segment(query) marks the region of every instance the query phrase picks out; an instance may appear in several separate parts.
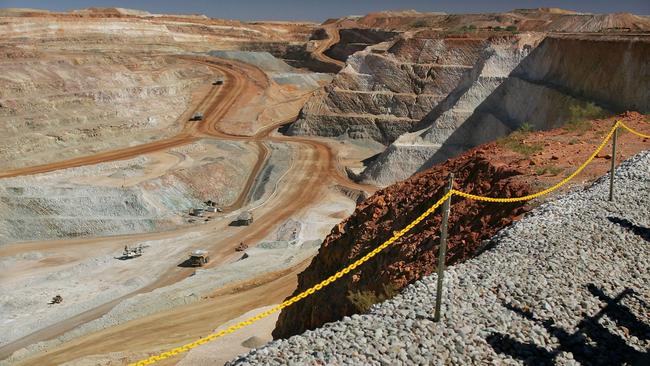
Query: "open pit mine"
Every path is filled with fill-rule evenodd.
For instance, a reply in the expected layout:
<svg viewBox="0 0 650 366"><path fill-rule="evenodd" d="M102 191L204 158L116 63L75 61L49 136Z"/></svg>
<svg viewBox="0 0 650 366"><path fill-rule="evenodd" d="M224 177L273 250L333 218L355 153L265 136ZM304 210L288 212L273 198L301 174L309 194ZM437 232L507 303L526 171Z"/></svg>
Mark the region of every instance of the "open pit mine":
<svg viewBox="0 0 650 366"><path fill-rule="evenodd" d="M119 8L91 8L64 12L9 8L0 10L0 365L117 365L133 363L169 365L332 364L385 365L554 364L573 365L650 364L650 16L625 13L591 14L553 8L519 9L501 13L467 14L380 12L313 22L224 20L200 15L159 14ZM448 193L449 189L486 197L533 197L521 201L488 202ZM441 318L434 316L436 296L441 295ZM446 203L419 220L435 202ZM549 194L533 195L556 185ZM396 235L389 245L373 250Z"/></svg>

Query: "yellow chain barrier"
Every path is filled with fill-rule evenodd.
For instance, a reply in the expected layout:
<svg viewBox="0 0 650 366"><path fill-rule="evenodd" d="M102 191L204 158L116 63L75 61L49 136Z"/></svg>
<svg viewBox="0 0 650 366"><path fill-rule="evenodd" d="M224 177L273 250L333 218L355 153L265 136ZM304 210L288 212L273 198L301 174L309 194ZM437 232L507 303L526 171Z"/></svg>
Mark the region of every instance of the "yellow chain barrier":
<svg viewBox="0 0 650 366"><path fill-rule="evenodd" d="M650 138L650 135L648 135L642 134L632 129L626 125L621 121L619 121L620 126L624 128L630 132L640 137L645 138Z"/></svg>
<svg viewBox="0 0 650 366"><path fill-rule="evenodd" d="M547 194L552 192L563 186L578 174L600 153L621 123L618 120L598 147L588 159L577 169L575 171L560 182L551 187L539 192L521 197L505 198L497 198L481 196L468 193L456 190L452 190L452 193L465 198L475 200L489 202L503 202L501 203L512 202L527 201Z"/></svg>
<svg viewBox="0 0 650 366"><path fill-rule="evenodd" d="M645 138L650 138L650 136L642 134L617 121L602 142L590 157L579 168L566 178L557 184L540 192L522 197L504 198L498 198L479 196L452 189L411 223L373 250L354 262L319 283L274 307L220 331L211 334L198 340L128 365L131 366L145 366L169 358L192 349L238 330L281 310L309 296L331 284L369 260L395 242L437 209L447 199L454 195L474 200L492 202L516 202L530 200L547 194L561 187L577 175L597 156L611 138L614 132L618 127L622 127L636 135Z"/></svg>

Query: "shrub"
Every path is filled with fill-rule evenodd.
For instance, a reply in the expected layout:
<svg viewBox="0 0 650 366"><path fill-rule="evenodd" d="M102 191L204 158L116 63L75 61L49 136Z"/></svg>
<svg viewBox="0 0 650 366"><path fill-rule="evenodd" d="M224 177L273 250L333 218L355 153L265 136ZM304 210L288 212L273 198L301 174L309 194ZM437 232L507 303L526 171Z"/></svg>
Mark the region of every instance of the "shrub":
<svg viewBox="0 0 650 366"><path fill-rule="evenodd" d="M534 130L533 125L527 122L524 122L518 129L517 131L522 133L526 133L531 132Z"/></svg>
<svg viewBox="0 0 650 366"><path fill-rule="evenodd" d="M565 125L565 129L572 132L577 132L584 133L589 129L591 125L588 121L597 118L603 118L607 113L601 108L591 102L582 105L580 104L575 104L569 107L569 112L570 116Z"/></svg>
<svg viewBox="0 0 650 366"><path fill-rule="evenodd" d="M553 165L546 165L548 166L544 166L536 168L535 171L537 175L542 175L547 173L553 175L557 175L563 171L564 171L564 169Z"/></svg>
<svg viewBox="0 0 650 366"><path fill-rule="evenodd" d="M506 31L515 32L517 31L517 27L513 25L510 25L505 28Z"/></svg>
<svg viewBox="0 0 650 366"><path fill-rule="evenodd" d="M383 284L383 293L376 294L374 291L368 290L361 291L357 292L348 292L347 298L350 300L360 313L367 313L374 304L378 303L391 298L395 296L399 292L395 284L390 283L388 284Z"/></svg>

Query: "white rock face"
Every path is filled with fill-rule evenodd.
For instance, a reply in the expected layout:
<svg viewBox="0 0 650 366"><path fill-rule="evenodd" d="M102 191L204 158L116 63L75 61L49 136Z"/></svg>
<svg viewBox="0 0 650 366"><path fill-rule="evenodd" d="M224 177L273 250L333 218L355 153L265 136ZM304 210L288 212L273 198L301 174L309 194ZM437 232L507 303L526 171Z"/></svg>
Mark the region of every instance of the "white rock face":
<svg viewBox="0 0 650 366"><path fill-rule="evenodd" d="M331 85L323 92L312 97L304 107L299 120L291 126L289 133L298 135L345 136L355 139L371 139L386 144L393 142L397 137L414 129L417 123L452 92L465 75L481 57L485 44L485 40L461 39L402 38L393 44L386 42L368 48L349 57L346 67L336 76Z"/></svg>
<svg viewBox="0 0 650 366"><path fill-rule="evenodd" d="M483 56L459 83L457 87L425 117L417 125L419 129L402 135L359 175L363 181L384 187L465 151L470 148L505 136L526 123L537 129L549 129L561 126L568 121L584 116L590 110L600 111L605 114L633 110L644 112L650 110L650 78L638 76L647 75L650 56L650 42L632 37L611 39L548 37L539 43L543 35L523 34L517 40L493 42L485 48Z"/></svg>
<svg viewBox="0 0 650 366"><path fill-rule="evenodd" d="M155 157L145 156L127 160L67 169L38 175L0 179L0 246L8 243L47 239L113 235L148 232L170 228L185 223L184 214L191 208L204 206L203 201L210 199L222 207L236 200L256 158L255 154L237 142L214 142L206 140L172 149L169 154L160 154Z"/></svg>
<svg viewBox="0 0 650 366"><path fill-rule="evenodd" d="M523 37L487 42L479 58L463 76L454 90L423 119L419 125L424 127L416 131L403 134L394 142L374 161L366 169L360 176L365 182L381 186L385 186L406 178L421 168L435 153L455 130L469 118L477 107L505 81L512 70L527 56L538 41L538 37ZM498 122L492 124L498 133L504 130Z"/></svg>

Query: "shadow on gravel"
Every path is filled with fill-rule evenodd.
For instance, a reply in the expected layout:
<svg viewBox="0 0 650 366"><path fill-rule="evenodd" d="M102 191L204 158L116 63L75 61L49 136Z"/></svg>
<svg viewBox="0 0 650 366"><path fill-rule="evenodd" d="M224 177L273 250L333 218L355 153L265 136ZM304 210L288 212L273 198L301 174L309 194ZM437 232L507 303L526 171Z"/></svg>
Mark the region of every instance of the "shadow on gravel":
<svg viewBox="0 0 650 366"><path fill-rule="evenodd" d="M648 228L636 225L628 220L623 218L608 216L607 219L613 223L614 223L641 237L643 239L648 242L650 242L650 228Z"/></svg>
<svg viewBox="0 0 650 366"><path fill-rule="evenodd" d="M591 316L583 313L583 318L577 325L577 330L573 333L569 333L562 328L556 325L552 319L541 319L537 317L530 311L519 308L510 304L503 304L506 308L529 320L533 321L543 326L549 334L557 339L559 344L557 348L550 350L532 343L525 343L517 340L506 334L494 333L487 337L487 341L497 353L506 354L520 360L526 365L554 365L556 356L563 352L571 352L574 359L583 365L650 365L650 353L639 351L627 344L626 340L621 337L599 323L600 319L606 316L616 324L617 331L634 336L646 342L650 336L650 325L641 322L630 310L627 306L621 304L621 300L627 296L636 298L642 307L649 311L648 305L632 290L627 288L612 299L593 284L589 284L587 288L592 295L606 304L599 312Z"/></svg>

